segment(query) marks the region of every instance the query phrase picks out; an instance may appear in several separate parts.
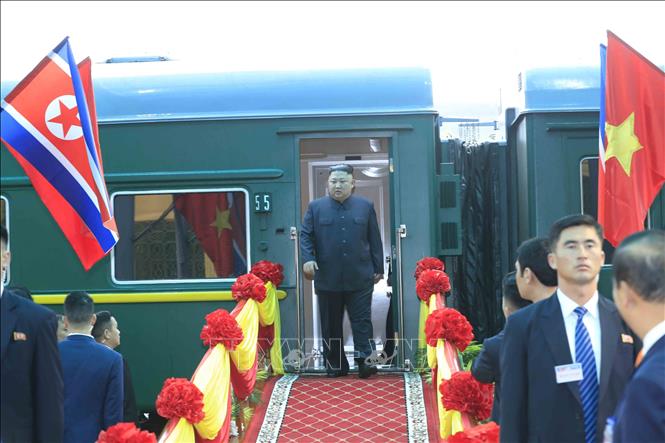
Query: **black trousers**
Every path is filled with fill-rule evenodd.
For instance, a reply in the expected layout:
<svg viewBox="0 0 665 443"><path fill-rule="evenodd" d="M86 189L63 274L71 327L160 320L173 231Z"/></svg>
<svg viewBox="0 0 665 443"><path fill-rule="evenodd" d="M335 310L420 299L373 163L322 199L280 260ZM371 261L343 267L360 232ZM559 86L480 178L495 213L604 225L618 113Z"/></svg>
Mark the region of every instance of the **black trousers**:
<svg viewBox="0 0 665 443"><path fill-rule="evenodd" d="M348 371L349 367L344 352L343 341L343 317L345 306L349 315L353 335L355 354L355 358L363 359L371 355L374 349L373 332L371 317L372 298L374 287L373 285L365 289L357 291L325 291L317 290L321 323L321 331L323 340L324 354L328 370L335 370Z"/></svg>

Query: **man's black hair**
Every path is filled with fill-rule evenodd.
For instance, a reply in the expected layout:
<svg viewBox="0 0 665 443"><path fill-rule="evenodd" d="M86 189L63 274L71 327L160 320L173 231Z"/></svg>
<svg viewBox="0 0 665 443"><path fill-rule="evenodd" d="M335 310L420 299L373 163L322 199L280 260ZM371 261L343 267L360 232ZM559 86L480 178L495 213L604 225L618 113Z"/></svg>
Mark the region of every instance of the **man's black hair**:
<svg viewBox="0 0 665 443"><path fill-rule="evenodd" d="M105 330L111 328L111 318L112 316L110 312L105 310L106 311L100 311L96 313L96 321L93 327L91 334L96 340L102 337Z"/></svg>
<svg viewBox="0 0 665 443"><path fill-rule="evenodd" d="M64 312L69 322L75 325L80 325L84 324L90 320L94 313L94 303L90 295L83 291L76 291L69 294L66 298L64 304Z"/></svg>
<svg viewBox="0 0 665 443"><path fill-rule="evenodd" d="M515 277L516 273L513 271L506 274L503 279L502 284L502 292L503 298L514 310L520 309L531 304L531 302L522 298L519 293Z"/></svg>
<svg viewBox="0 0 665 443"><path fill-rule="evenodd" d="M331 166L329 169L329 175L333 172L341 171L352 175L353 173L353 168L351 165L345 164L339 164L337 165Z"/></svg>
<svg viewBox="0 0 665 443"><path fill-rule="evenodd" d="M574 214L563 217L554 222L550 230L549 237L549 250L553 252L559 239L562 231L569 228L579 226L588 226L594 228L599 238L600 243L602 246L603 238L603 231L602 227L592 216L585 214Z"/></svg>
<svg viewBox="0 0 665 443"><path fill-rule="evenodd" d="M665 230L648 230L636 233L626 238L615 251L613 259L613 278L615 283L626 282L643 299L650 302L665 303Z"/></svg>
<svg viewBox="0 0 665 443"><path fill-rule="evenodd" d="M549 251L547 238L537 237L525 241L517 248L517 262L519 263L521 275L523 275L526 268L530 269L542 284L549 287L553 287L558 285L557 272L550 267L547 258Z"/></svg>

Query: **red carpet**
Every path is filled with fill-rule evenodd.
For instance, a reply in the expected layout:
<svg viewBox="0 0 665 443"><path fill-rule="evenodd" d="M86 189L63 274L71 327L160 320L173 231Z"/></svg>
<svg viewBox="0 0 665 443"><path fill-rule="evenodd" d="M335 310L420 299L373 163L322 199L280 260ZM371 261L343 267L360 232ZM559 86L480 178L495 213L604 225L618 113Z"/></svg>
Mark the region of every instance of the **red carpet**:
<svg viewBox="0 0 665 443"><path fill-rule="evenodd" d="M257 441L274 441L278 443L341 442L428 442L427 421L420 377L415 374L378 375L362 380L353 375L332 379L319 376L300 376L292 375L284 377L275 386Z"/></svg>

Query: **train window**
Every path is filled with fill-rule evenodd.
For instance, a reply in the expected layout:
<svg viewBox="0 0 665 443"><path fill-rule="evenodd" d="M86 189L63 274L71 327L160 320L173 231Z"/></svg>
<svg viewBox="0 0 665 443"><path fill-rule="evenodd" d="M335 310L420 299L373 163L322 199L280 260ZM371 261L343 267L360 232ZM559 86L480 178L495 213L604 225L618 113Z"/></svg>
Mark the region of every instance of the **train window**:
<svg viewBox="0 0 665 443"><path fill-rule="evenodd" d="M179 191L155 191L136 193L118 193L113 195L114 214L121 238L112 251L112 268L113 280L118 283L161 283L191 281L228 281L248 272L249 255L248 194L245 190L236 188L226 189Z"/></svg>
<svg viewBox="0 0 665 443"><path fill-rule="evenodd" d="M0 224L3 226L9 231L9 220L8 213L9 207L7 198L4 196L0 196ZM10 270L8 266L4 274L4 278L0 284L5 286L9 283ZM8 251L10 246L8 243L7 247Z"/></svg>

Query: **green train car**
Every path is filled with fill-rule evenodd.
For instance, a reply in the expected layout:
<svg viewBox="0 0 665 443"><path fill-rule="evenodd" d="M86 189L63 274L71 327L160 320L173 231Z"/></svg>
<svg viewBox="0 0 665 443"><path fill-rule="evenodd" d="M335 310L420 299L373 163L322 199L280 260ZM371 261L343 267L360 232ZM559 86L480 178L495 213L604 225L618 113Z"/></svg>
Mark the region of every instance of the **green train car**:
<svg viewBox="0 0 665 443"><path fill-rule="evenodd" d="M37 301L61 312L66 293L84 289L94 296L97 310L109 309L118 320L122 339L120 350L130 364L140 410L149 411L166 377L190 377L205 350L198 336L206 314L218 308L233 309L230 285L259 259L282 263L285 277L279 292L282 323L282 347L287 371L321 371L320 337L316 302L311 282L302 278L298 244L300 224L309 200L325 195L328 166L346 161L355 167L356 192L374 201L383 240L386 279L375 286L375 337L379 346L397 337L396 355L384 370L408 370L417 349L419 304L412 275L417 261L426 256L444 257L455 288L451 302L465 310L475 325L487 324L481 335L493 334L500 325L497 291L501 275L511 269L517 244L530 236L545 234L554 219L572 212L593 212L593 175L597 146L598 82L590 70L536 71L524 75L523 108L507 111L507 142L484 145L499 160L494 165L501 211L472 214L475 222L484 217L492 225L496 254L489 263L463 267L466 252L473 248L463 197L471 181L460 168L461 159L474 160L463 146L439 141L440 118L433 105L431 74L425 69L389 69L248 73L190 72L169 61L96 65L94 86L105 177L121 239L110 254L86 272L8 149L1 149L1 218L10 231L11 266L7 284L30 287ZM591 79L589 87L568 91L549 80L556 77ZM470 275L489 275L490 291L454 283ZM664 226L662 194L652 208L649 224ZM212 230L220 240L215 249L199 240L205 230ZM17 82L2 83L3 98ZM488 311L485 316L475 316L477 306Z"/></svg>

